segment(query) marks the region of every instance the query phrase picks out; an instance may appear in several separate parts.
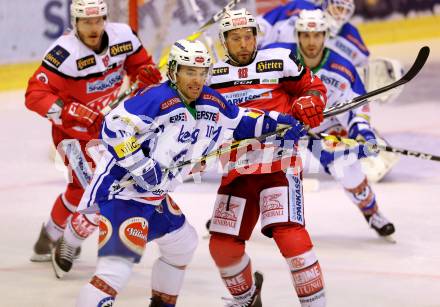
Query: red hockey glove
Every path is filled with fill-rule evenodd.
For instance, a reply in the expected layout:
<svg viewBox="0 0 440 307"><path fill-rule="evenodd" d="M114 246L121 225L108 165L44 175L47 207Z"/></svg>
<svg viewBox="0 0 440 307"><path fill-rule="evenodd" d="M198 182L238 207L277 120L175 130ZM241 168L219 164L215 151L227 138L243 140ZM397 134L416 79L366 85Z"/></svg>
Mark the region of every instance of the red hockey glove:
<svg viewBox="0 0 440 307"><path fill-rule="evenodd" d="M95 136L99 133L102 123L103 117L100 113L93 110L86 106L76 102L72 102L64 106L61 113L62 124L64 128L70 128L74 126L79 126L87 128L89 133Z"/></svg>
<svg viewBox="0 0 440 307"><path fill-rule="evenodd" d="M292 106L292 115L301 121L306 125L312 128L317 127L322 122L324 118L323 116L324 104L320 97L313 95L305 96L300 97L296 100Z"/></svg>
<svg viewBox="0 0 440 307"><path fill-rule="evenodd" d="M153 65L144 65L139 68L137 78L139 82L138 89L143 89L153 84L159 83L161 81L162 77L159 70Z"/></svg>

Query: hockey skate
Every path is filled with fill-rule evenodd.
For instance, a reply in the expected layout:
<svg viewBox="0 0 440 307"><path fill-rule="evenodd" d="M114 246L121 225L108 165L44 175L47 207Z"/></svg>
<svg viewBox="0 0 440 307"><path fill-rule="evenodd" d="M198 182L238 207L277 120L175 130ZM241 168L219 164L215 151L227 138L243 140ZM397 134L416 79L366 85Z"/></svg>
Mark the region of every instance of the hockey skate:
<svg viewBox="0 0 440 307"><path fill-rule="evenodd" d="M51 251L55 244L55 242L51 241L51 240L48 235L45 228L45 225L43 224L38 238L36 243L34 244L33 251L34 252L30 259L33 262L47 262L51 261Z"/></svg>
<svg viewBox="0 0 440 307"><path fill-rule="evenodd" d="M254 274L254 279L255 289L251 296L247 298L247 299L243 301L239 301L233 298L232 299L226 298L223 299L230 301L226 303L225 307L262 307L261 295L261 291L263 280L263 276L260 272L256 271Z"/></svg>
<svg viewBox="0 0 440 307"><path fill-rule="evenodd" d="M60 279L67 273L71 270L76 253L79 248L72 247L65 242L63 238L58 241L56 245L52 250L52 264L56 277Z"/></svg>
<svg viewBox="0 0 440 307"><path fill-rule="evenodd" d="M377 212L371 215L365 215L365 217L370 227L374 229L380 237L382 237L387 240L391 242L395 243L394 239L390 236L395 232L395 228L393 224L389 221L378 211Z"/></svg>

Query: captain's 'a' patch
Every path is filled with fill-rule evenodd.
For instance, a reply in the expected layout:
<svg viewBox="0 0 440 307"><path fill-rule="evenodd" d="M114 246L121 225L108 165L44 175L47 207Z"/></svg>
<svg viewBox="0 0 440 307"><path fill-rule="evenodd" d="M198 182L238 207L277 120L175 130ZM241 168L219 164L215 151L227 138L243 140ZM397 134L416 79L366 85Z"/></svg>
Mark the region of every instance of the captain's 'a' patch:
<svg viewBox="0 0 440 307"><path fill-rule="evenodd" d="M44 59L46 61L58 68L69 56L71 54L65 49L59 45L56 45L52 50L47 53Z"/></svg>

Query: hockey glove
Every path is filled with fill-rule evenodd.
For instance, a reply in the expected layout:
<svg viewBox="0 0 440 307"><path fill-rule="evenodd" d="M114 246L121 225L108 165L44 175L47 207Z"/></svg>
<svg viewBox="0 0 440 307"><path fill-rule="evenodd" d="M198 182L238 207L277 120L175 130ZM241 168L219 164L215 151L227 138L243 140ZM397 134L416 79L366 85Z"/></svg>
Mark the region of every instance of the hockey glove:
<svg viewBox="0 0 440 307"><path fill-rule="evenodd" d="M149 157L145 157L134 165L129 168L130 173L132 174L133 178L136 183L134 187L138 192L142 193L154 190L161 183L162 177L162 171L159 163Z"/></svg>
<svg viewBox="0 0 440 307"><path fill-rule="evenodd" d="M67 129L76 126L84 127L87 128L88 133L94 137L98 137L101 127L103 119L103 115L95 111L84 105L77 102L73 102L65 105L62 109L60 118L63 127Z"/></svg>
<svg viewBox="0 0 440 307"><path fill-rule="evenodd" d="M318 96L312 95L304 96L300 97L296 100L292 106L292 115L301 121L306 125L312 128L317 127L322 122L324 118L323 116L323 112L325 105L321 98Z"/></svg>
<svg viewBox="0 0 440 307"><path fill-rule="evenodd" d="M153 65L143 65L145 66L141 66L138 70L137 78L139 83L138 86L139 89L143 89L153 84L159 83L161 81L162 77L160 71Z"/></svg>
<svg viewBox="0 0 440 307"><path fill-rule="evenodd" d="M350 138L358 140L362 140L366 142L373 143L373 144L377 143L376 138L376 136L372 130L371 125L367 122L356 122L350 126L348 135L349 137Z"/></svg>
<svg viewBox="0 0 440 307"><path fill-rule="evenodd" d="M302 124L297 120L289 115L281 113L278 116L277 120L277 124L280 125L284 126L286 125L292 127L286 131L283 136L283 139L287 141L292 141L295 143L297 143L301 137L306 135L307 133L306 129L305 129L303 124Z"/></svg>
<svg viewBox="0 0 440 307"><path fill-rule="evenodd" d="M356 122L350 126L348 134L349 138L357 140L364 141L371 144L377 144L376 136L371 127L369 123L364 121ZM376 151L368 150L368 146L362 145L360 147L360 151L359 157L377 156L378 152Z"/></svg>

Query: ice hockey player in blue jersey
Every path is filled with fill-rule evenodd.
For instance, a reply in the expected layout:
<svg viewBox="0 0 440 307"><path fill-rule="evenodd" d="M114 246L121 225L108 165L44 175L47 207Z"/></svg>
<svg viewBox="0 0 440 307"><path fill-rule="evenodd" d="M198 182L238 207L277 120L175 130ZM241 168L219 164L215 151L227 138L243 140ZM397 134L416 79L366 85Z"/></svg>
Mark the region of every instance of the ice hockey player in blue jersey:
<svg viewBox="0 0 440 307"><path fill-rule="evenodd" d="M295 31L295 22L302 10L322 9L329 26L329 35L325 46L335 51L348 60L356 67L367 91L371 91L389 84L399 79L403 74L402 67L398 60L381 57L370 58L370 53L363 40L358 30L350 21L355 11L355 5L354 0L329 0L317 1L293 0L286 4L278 7L257 18L264 35L259 44L261 48L265 48L274 43L280 43L289 45L296 42ZM398 162L399 158L397 154L386 152L380 152L378 156L363 159L362 167L369 179L374 182L380 181L392 168ZM402 87L376 98L377 102L388 103L395 100L402 91ZM376 131L378 143L383 145L387 142Z"/></svg>
<svg viewBox="0 0 440 307"><path fill-rule="evenodd" d="M283 47L292 50L303 64L308 67L320 78L327 88L329 108L340 102L348 101L359 95L365 94L364 86L354 66L346 59L324 45L329 32L329 26L324 15L321 10L303 10L296 21L295 30L295 35L299 44L274 43L267 47ZM326 171L332 175L344 188L349 197L359 208L370 226L381 236L388 236L395 232L393 224L389 222L379 210L375 195L362 170L359 159L376 154L369 151L361 145L350 150L355 154L344 155L343 145L339 147L325 142L310 140L308 148L320 162ZM328 134L355 139L361 139L368 142L376 142L376 136L369 123L369 107L365 106L346 113L326 119L320 126L314 129L315 132L324 132Z"/></svg>
<svg viewBox="0 0 440 307"><path fill-rule="evenodd" d="M329 48L334 50L346 58L358 68L367 64L370 53L363 40L357 28L349 22L355 11L355 5L353 0L323 0L321 7L306 0L294 0L285 5L277 7L257 19L265 36L260 41L260 46L262 47L275 42L291 43L295 42L294 32L295 22L298 17L301 10L322 9L329 24L329 38L326 43Z"/></svg>
<svg viewBox="0 0 440 307"><path fill-rule="evenodd" d="M283 138L296 142L305 134L303 126L292 117L276 112L266 112L241 108L230 104L217 92L204 85L212 61L205 46L198 41L179 40L172 46L168 62L168 81L141 91L135 96L111 111L105 118L101 134L102 140L107 149L98 165L93 179L82 198L79 210L88 211L97 203L101 214L98 259L96 271L90 282L81 289L76 306L86 307L110 306L129 279L134 264L140 261L147 242L154 241L159 245L160 256L153 264L151 281L152 295L150 306L174 307L183 282L185 270L197 246L197 234L168 193L190 169L186 168L172 169L175 165L185 160L199 157L216 148L227 139L253 138L276 130L279 124L293 126Z"/></svg>

